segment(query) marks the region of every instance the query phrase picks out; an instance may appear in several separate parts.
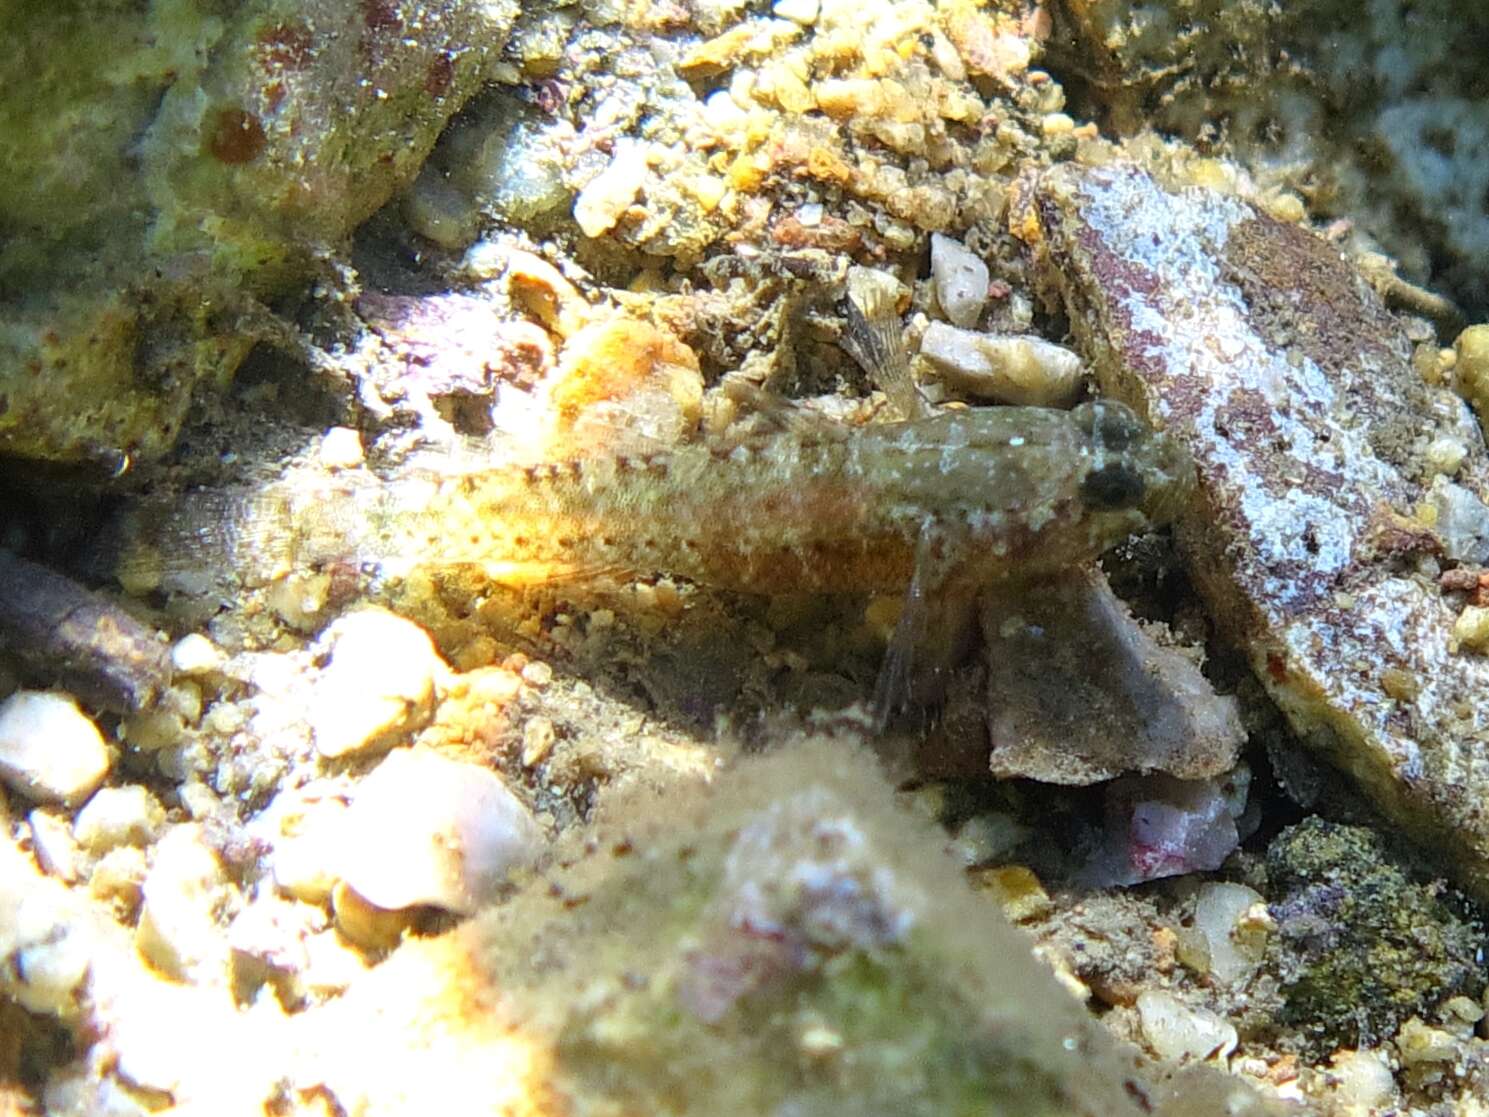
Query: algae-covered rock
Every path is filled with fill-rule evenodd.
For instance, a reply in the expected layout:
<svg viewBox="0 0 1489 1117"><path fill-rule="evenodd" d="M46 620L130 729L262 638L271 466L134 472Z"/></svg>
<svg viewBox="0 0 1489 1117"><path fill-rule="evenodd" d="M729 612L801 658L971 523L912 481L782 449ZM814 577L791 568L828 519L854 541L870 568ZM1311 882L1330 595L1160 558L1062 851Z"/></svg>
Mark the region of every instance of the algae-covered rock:
<svg viewBox="0 0 1489 1117"><path fill-rule="evenodd" d="M1471 32L1484 18L1478 0L1359 4L1349 0L1159 0L1136 5L1124 0L1060 0L1050 5L1055 30L1048 44L1056 76L1081 75L1071 83L1080 108L1102 115L1108 128L1128 134L1150 129L1184 137L1205 151L1232 151L1261 173L1302 192L1314 213L1349 217L1378 239L1418 281L1429 277L1478 314L1489 304L1489 99L1485 99L1483 41Z"/></svg>
<svg viewBox="0 0 1489 1117"><path fill-rule="evenodd" d="M362 985L322 1012L315 1029L330 1046L315 1056L327 1086L350 1112L409 1113L428 1099L414 1087L441 1075L443 1113L520 1112L541 1097L545 1112L709 1114L1017 1114L1260 1113L1262 1105L1238 1082L1209 1072L1166 1082L1137 1065L1029 953L1029 944L961 880L928 823L895 807L890 789L860 752L817 743L741 764L695 794L646 795L612 810L566 865L516 899L439 940L409 941ZM493 1067L505 1067L507 1079L492 1086ZM369 1030L368 1019L401 1024Z"/></svg>
<svg viewBox="0 0 1489 1117"><path fill-rule="evenodd" d="M0 100L0 278L0 452L43 459L121 461L123 455L152 456L169 447L198 384L228 377L253 343L256 301L285 295L321 267L317 260L414 176L445 121L473 91L516 14L516 2L319 0L296 4L263 0L237 6L187 0L164 4L46 5L11 1L0 12L16 42L0 62L6 97Z"/></svg>
<svg viewBox="0 0 1489 1117"><path fill-rule="evenodd" d="M1489 898L1489 830L1481 757L1489 661L1458 644L1459 602L1442 589L1439 555L1474 561L1470 548L1489 501L1489 455L1462 399L1421 380L1404 326L1335 247L1232 196L1194 187L1172 193L1132 165L1086 168L1069 163L1044 173L1035 192L1048 271L1100 385L1192 450L1199 474L1198 498L1179 519L1178 535L1194 583L1219 631L1246 653L1254 672L1303 740L1350 774L1388 817L1455 865L1463 885ZM1441 488L1426 448L1440 437L1462 446L1453 517L1414 514Z"/></svg>
<svg viewBox="0 0 1489 1117"><path fill-rule="evenodd" d="M1455 912L1432 885L1413 882L1388 856L1379 837L1371 830L1312 818L1279 834L1267 850L1266 863L1275 898L1270 909L1277 924L1283 1003L1281 1018L1321 1053L1339 1046L1372 1043L1388 1036L1408 1017L1427 1013L1457 994L1479 995L1484 982L1475 958L1482 949L1483 933Z"/></svg>

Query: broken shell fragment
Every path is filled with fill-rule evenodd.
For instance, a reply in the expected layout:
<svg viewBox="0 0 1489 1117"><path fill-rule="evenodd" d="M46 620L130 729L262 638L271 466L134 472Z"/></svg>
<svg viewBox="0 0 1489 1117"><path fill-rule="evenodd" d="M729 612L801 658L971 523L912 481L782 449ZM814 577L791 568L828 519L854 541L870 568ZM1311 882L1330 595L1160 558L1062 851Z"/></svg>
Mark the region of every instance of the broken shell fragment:
<svg viewBox="0 0 1489 1117"><path fill-rule="evenodd" d="M1160 644L1115 595L1101 573L1093 571L1020 592L1016 600L988 593L981 604L988 692L987 721L992 748L990 766L995 776L1030 778L1058 784L1090 784L1131 772L1165 772L1189 781L1219 775L1233 767L1245 736L1234 697L1217 695L1192 658L1179 649Z"/></svg>

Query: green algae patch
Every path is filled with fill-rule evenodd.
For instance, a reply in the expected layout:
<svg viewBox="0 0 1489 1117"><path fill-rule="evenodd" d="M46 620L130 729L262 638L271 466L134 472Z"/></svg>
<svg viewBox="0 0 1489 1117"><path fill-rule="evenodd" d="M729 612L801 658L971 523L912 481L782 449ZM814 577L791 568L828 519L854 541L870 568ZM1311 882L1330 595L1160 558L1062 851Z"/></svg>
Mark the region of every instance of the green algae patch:
<svg viewBox="0 0 1489 1117"><path fill-rule="evenodd" d="M1283 1002L1281 1023L1298 1030L1317 1052L1381 1041L1412 1015L1425 1015L1455 995L1479 996L1484 984L1476 958L1483 948L1484 932L1448 903L1437 885L1415 882L1390 860L1378 835L1367 829L1312 818L1279 834L1267 851L1266 864L1271 883Z"/></svg>

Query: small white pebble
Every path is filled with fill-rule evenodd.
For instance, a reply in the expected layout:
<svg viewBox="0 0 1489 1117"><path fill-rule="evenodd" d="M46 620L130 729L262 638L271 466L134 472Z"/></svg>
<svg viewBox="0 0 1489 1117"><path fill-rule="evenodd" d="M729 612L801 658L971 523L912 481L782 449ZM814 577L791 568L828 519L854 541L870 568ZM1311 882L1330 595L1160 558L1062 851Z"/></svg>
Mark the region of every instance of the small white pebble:
<svg viewBox="0 0 1489 1117"><path fill-rule="evenodd" d="M1234 1051L1239 1040L1235 1027L1212 1012L1190 1008L1166 991L1149 989L1139 994L1136 1002L1142 1034L1151 1049L1163 1059L1187 1062L1205 1061L1215 1057L1224 1058Z"/></svg>
<svg viewBox="0 0 1489 1117"><path fill-rule="evenodd" d="M521 691L523 683L522 676L515 672L499 666L489 666L458 675L450 684L450 693L467 699L474 704L488 704L499 709L516 697Z"/></svg>
<svg viewBox="0 0 1489 1117"><path fill-rule="evenodd" d="M365 900L383 909L396 910L427 903L458 913L469 913L489 899L514 868L534 862L542 848L544 835L526 807L492 771L479 765L448 759L427 748L395 749L360 785L343 820L340 877Z"/></svg>
<svg viewBox="0 0 1489 1117"><path fill-rule="evenodd" d="M177 791L179 802L193 820L199 821L219 816L223 809L223 802L207 784L199 780L193 780L182 785Z"/></svg>
<svg viewBox="0 0 1489 1117"><path fill-rule="evenodd" d="M1397 1091L1393 1075L1386 1059L1379 1051L1368 1049L1346 1049L1335 1052L1331 1059L1329 1078L1333 1087L1329 1098L1349 1117L1361 1117L1380 1112L1393 1105L1397 1099Z"/></svg>
<svg viewBox="0 0 1489 1117"><path fill-rule="evenodd" d="M202 716L203 702L201 690L199 684L189 681L178 681L168 688L161 698L161 704L167 707L177 714L188 724L195 724Z"/></svg>
<svg viewBox="0 0 1489 1117"><path fill-rule="evenodd" d="M119 732L121 739L136 748L147 751L164 750L181 743L185 728L185 722L180 712L160 706L126 717L121 723Z"/></svg>
<svg viewBox="0 0 1489 1117"><path fill-rule="evenodd" d="M1433 440L1427 448L1426 459L1433 471L1448 476L1456 473L1467 455L1467 447L1461 439L1444 436Z"/></svg>
<svg viewBox="0 0 1489 1117"><path fill-rule="evenodd" d="M335 861L336 840L329 825L306 835L276 851L274 859L274 874L276 886L286 895L307 903L322 904L329 899L337 879L332 867Z"/></svg>
<svg viewBox="0 0 1489 1117"><path fill-rule="evenodd" d="M931 57L946 78L952 82L961 82L966 80L967 75L965 65L951 40L940 29L931 29L932 40Z"/></svg>
<svg viewBox="0 0 1489 1117"><path fill-rule="evenodd" d="M208 733L219 736L229 736L239 731L247 723L248 713L240 702L217 702L209 709L203 721L203 729Z"/></svg>
<svg viewBox="0 0 1489 1117"><path fill-rule="evenodd" d="M718 133L725 134L743 130L747 125L749 117L728 90L718 90L708 96L704 104L704 117L712 128Z"/></svg>
<svg viewBox="0 0 1489 1117"><path fill-rule="evenodd" d="M1471 404L1483 424L1489 414L1489 323L1470 326L1461 332L1454 343L1453 382L1459 393Z"/></svg>
<svg viewBox="0 0 1489 1117"><path fill-rule="evenodd" d="M1447 558L1480 566L1489 560L1489 507L1474 491L1443 476L1434 477L1428 498L1437 518L1434 527Z"/></svg>
<svg viewBox="0 0 1489 1117"><path fill-rule="evenodd" d="M931 271L937 299L947 318L956 326L969 327L976 325L988 297L989 271L986 264L957 240L934 232L931 238Z"/></svg>
<svg viewBox="0 0 1489 1117"><path fill-rule="evenodd" d="M73 807L84 800L98 787L110 769L110 754L98 729L69 696L52 692L19 691L0 704L0 780L20 795L35 802L60 802Z"/></svg>
<svg viewBox="0 0 1489 1117"><path fill-rule="evenodd" d="M264 594L267 604L284 623L302 632L312 632L319 622L328 599L331 585L330 575L324 572L306 571L291 573L271 583Z"/></svg>
<svg viewBox="0 0 1489 1117"><path fill-rule="evenodd" d="M1266 941L1266 932L1244 921L1255 905L1263 902L1263 896L1246 886L1225 882L1208 882L1202 886L1196 898L1195 927L1205 937L1208 946L1209 974L1218 982L1229 985L1249 976L1260 964Z"/></svg>
<svg viewBox="0 0 1489 1117"><path fill-rule="evenodd" d="M529 685L539 689L547 687L552 681L553 671L550 665L541 661L531 661L522 668L521 677Z"/></svg>
<svg viewBox="0 0 1489 1117"><path fill-rule="evenodd" d="M1442 1007L1444 1025L1463 1027L1470 1033L1485 1015L1483 1007L1472 999L1461 994L1450 998Z"/></svg>
<svg viewBox="0 0 1489 1117"><path fill-rule="evenodd" d="M810 26L816 22L820 8L820 0L776 0L772 7L773 14L802 26Z"/></svg>
<svg viewBox="0 0 1489 1117"><path fill-rule="evenodd" d="M223 931L217 924L217 914L226 889L226 878L215 852L206 843L200 824L181 824L168 831L154 849L152 864L143 886L143 905L134 940L141 954L159 971L177 980L198 979L211 984L226 978L227 945Z"/></svg>
<svg viewBox="0 0 1489 1117"><path fill-rule="evenodd" d="M1075 130L1075 122L1070 116L1062 112L1053 112L1045 115L1041 120L1041 130L1047 138L1056 138L1069 134Z"/></svg>
<svg viewBox="0 0 1489 1117"><path fill-rule="evenodd" d="M1460 614L1454 624L1449 644L1452 650L1482 655L1489 654L1489 608L1468 605Z"/></svg>
<svg viewBox="0 0 1489 1117"><path fill-rule="evenodd" d="M1036 337L992 335L932 321L922 337L920 353L949 385L973 395L1009 404L1061 407L1071 407L1080 394L1083 367L1077 353Z"/></svg>
<svg viewBox="0 0 1489 1117"><path fill-rule="evenodd" d="M523 728L523 747L521 760L524 767L531 768L541 764L549 754L556 739L556 733L552 722L548 717L534 716L527 721Z"/></svg>
<svg viewBox="0 0 1489 1117"><path fill-rule="evenodd" d="M132 846L118 846L102 856L95 865L88 881L88 893L98 900L118 906L132 912L138 907L142 896L142 885L148 871L146 856L143 850Z"/></svg>
<svg viewBox="0 0 1489 1117"><path fill-rule="evenodd" d="M333 427L327 430L321 441L318 454L321 464L329 469L350 469L360 466L365 459L360 433L356 429L345 427Z"/></svg>
<svg viewBox="0 0 1489 1117"><path fill-rule="evenodd" d="M275 884L284 895L314 905L325 904L337 880L336 862L340 855L341 826L348 804L345 797L346 783L340 780L316 780L304 786L281 791L249 825L251 834L272 846L270 864Z"/></svg>
<svg viewBox="0 0 1489 1117"><path fill-rule="evenodd" d="M1028 836L1029 831L1010 815L999 812L990 812L967 819L957 831L955 838L948 845L948 852L963 864L969 866L990 863L1005 855Z"/></svg>
<svg viewBox="0 0 1489 1117"><path fill-rule="evenodd" d="M197 633L191 633L179 640L170 651L173 671L177 674L187 676L207 674L220 671L225 662L225 656L207 636Z"/></svg>
<svg viewBox="0 0 1489 1117"><path fill-rule="evenodd" d="M76 895L57 882L35 876L18 900L12 889L23 881L22 866L0 862L0 877L9 901L0 913L0 988L25 1008L33 1012L64 1017L77 1011L77 994L100 950L93 927ZM22 855L7 849L4 860Z"/></svg>
<svg viewBox="0 0 1489 1117"><path fill-rule="evenodd" d="M66 820L51 811L39 808L31 811L27 817L37 862L47 874L67 883L75 882L79 876L79 850Z"/></svg>
<svg viewBox="0 0 1489 1117"><path fill-rule="evenodd" d="M1420 1018L1413 1016L1401 1025L1395 1038L1395 1044L1403 1066L1408 1067L1424 1064L1452 1062L1458 1058L1462 1045L1458 1039L1445 1030L1428 1026Z"/></svg>
<svg viewBox="0 0 1489 1117"><path fill-rule="evenodd" d="M373 608L353 612L337 620L321 639L331 650L331 659L316 686L308 715L317 749L325 757L339 757L388 745L401 735L422 726L432 714L435 681L448 673L426 632L416 624L385 610Z"/></svg>
<svg viewBox="0 0 1489 1117"><path fill-rule="evenodd" d="M587 237L598 237L615 226L640 193L647 171L644 146L633 141L622 141L616 145L616 151L609 165L580 191L574 203L573 215L581 230Z"/></svg>
<svg viewBox="0 0 1489 1117"><path fill-rule="evenodd" d="M76 840L91 852L99 854L120 845L142 845L148 842L165 821L164 808L145 787L138 785L100 789L78 814L74 828Z"/></svg>
<svg viewBox="0 0 1489 1117"><path fill-rule="evenodd" d="M474 279L483 280L493 279L507 267L508 253L505 247L493 241L483 239L476 242L468 248L462 262L462 268L467 275Z"/></svg>

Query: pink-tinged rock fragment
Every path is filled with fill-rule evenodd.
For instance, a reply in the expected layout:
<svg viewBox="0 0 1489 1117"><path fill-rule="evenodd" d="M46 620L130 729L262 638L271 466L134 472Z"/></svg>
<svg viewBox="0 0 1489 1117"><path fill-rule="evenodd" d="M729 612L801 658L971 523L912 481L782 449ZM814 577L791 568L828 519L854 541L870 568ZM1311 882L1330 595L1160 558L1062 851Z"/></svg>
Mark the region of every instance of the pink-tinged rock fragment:
<svg viewBox="0 0 1489 1117"><path fill-rule="evenodd" d="M1194 872L1217 870L1240 843L1249 822L1245 815L1250 773L1243 765L1223 777L1193 781L1178 780L1161 774L1115 780L1105 791L1103 841L1077 876L1082 883L1093 887L1122 886Z"/></svg>

